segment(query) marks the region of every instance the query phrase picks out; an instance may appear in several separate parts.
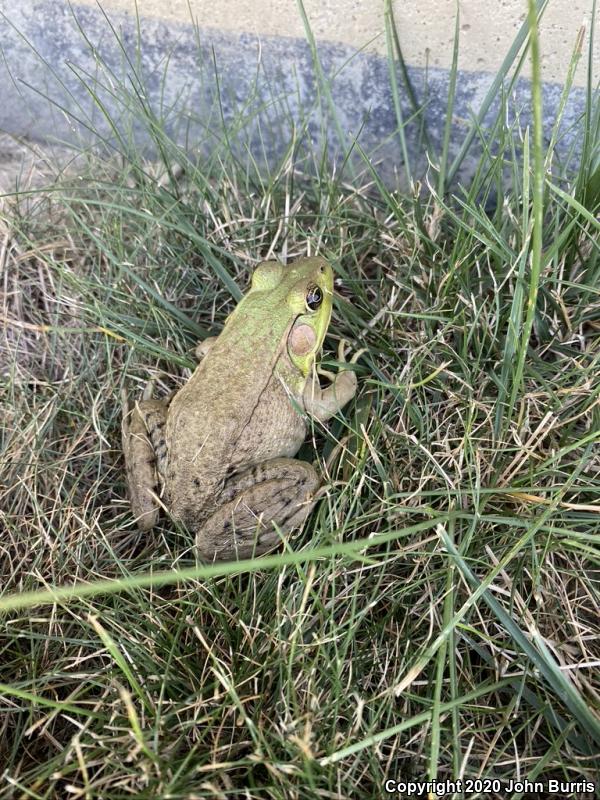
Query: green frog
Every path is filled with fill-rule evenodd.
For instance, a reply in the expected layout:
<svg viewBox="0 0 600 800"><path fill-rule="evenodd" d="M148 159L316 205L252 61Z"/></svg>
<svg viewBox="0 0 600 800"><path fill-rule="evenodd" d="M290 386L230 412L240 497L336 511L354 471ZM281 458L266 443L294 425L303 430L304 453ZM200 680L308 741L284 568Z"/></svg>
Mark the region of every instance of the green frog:
<svg viewBox="0 0 600 800"><path fill-rule="evenodd" d="M287 266L275 261L262 262L254 271L250 288L229 316L220 335L203 341L196 351L201 360L188 382L168 399L152 399L152 384L147 385L143 398L132 410L123 394L123 442L131 507L141 530L149 530L156 524L161 506L195 533L198 555L205 560L228 560L262 554L281 541L281 537L300 527L312 509L320 478L311 464L293 458L304 441L307 429L306 414L323 422L339 411L356 393L357 383L355 372L345 366L336 374L325 373L332 383L325 389L320 387L315 363L331 319L334 271L325 259L311 256ZM340 343L339 360L345 362L344 342ZM354 364L361 350L350 361Z"/></svg>

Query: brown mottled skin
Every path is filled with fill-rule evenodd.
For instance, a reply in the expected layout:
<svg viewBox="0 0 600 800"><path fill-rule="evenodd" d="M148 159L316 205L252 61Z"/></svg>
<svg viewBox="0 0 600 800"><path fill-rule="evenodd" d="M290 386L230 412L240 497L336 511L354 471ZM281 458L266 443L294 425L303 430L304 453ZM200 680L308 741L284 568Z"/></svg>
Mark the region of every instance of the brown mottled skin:
<svg viewBox="0 0 600 800"><path fill-rule="evenodd" d="M323 258L307 258L285 267L275 262L263 262L254 272L251 288L230 315L220 336L200 344L201 362L185 386L168 400L152 400L148 395L130 411L124 400L123 441L132 509L140 528L147 530L156 523L159 506L155 498L157 494L172 516L196 532L198 555L209 560L233 559L262 553L281 540L276 528L284 535L301 525L312 507L319 479L312 465L293 459L306 435L305 413L324 421L338 411L356 393L356 375L350 370L341 370L327 389L321 390L313 368L332 314L333 271Z"/></svg>

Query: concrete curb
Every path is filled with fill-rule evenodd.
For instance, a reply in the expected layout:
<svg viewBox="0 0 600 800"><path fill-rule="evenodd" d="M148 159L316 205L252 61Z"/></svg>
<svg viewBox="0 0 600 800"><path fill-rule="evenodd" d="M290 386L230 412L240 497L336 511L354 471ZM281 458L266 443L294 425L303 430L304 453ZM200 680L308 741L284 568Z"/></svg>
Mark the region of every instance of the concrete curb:
<svg viewBox="0 0 600 800"><path fill-rule="evenodd" d="M228 141L241 156L248 147L256 158L273 162L284 157L296 129L298 167L310 170L309 152L327 145L329 155L339 155L357 136L361 149L379 163L378 171L394 186L404 174L387 59L376 53L357 53L347 46L323 41L317 45L324 74L335 77L331 93L345 141L341 146L326 101L317 99L317 80L309 46L303 39L254 35L196 29L191 25L142 17L140 26L142 47L138 48L136 21L130 14L111 12L108 19L99 8L36 0L33 11L11 7L4 20L2 79L0 83L0 128L7 132L37 138L89 143L97 140L96 129L110 148L118 138L93 95L103 103L125 140L152 147L147 122L126 107L136 97L130 77L133 63L142 80L144 101L165 123L168 133L191 150L210 154L224 146L223 125L242 118L243 124L229 131ZM421 137L423 122L436 151L439 147L445 123L449 70L409 68L410 79L423 110L416 117L405 90L401 97L404 119L413 119L405 128L413 173L422 176L427 168ZM463 72L459 73L451 146L454 154L494 77L487 73ZM567 100L559 151L565 155L578 140L577 121L585 107L585 89L574 87ZM530 94L528 81L520 79L507 103L509 121L524 127L529 121ZM545 122L548 136L555 120L562 88L551 83L544 86ZM477 145L457 177L467 181L478 151ZM498 97L486 119L494 119L501 101ZM128 99L119 88L120 80L129 89ZM358 155L354 161L364 172L366 168ZM323 135L323 120L330 120Z"/></svg>

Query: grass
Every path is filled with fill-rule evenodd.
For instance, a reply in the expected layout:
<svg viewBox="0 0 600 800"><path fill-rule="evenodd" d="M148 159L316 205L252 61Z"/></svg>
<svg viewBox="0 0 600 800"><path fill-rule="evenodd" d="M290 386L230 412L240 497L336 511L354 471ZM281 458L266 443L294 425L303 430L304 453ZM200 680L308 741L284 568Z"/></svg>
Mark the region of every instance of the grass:
<svg viewBox="0 0 600 800"><path fill-rule="evenodd" d="M230 120L211 157L193 159L166 134L165 124L136 92L135 61L130 62L131 86L109 84L154 139L158 160L148 161L121 129L114 155L80 154L75 177L67 172L44 191L22 191L2 199L0 268L3 282L0 597L0 798L382 797L385 779L600 780L599 625L600 431L599 108L591 83L581 124L580 153L559 160L560 114L546 150L541 135L539 55L531 1L528 28L519 33L496 87L530 58L533 68L533 123L508 127L504 104L486 128L475 114L468 137L482 152L468 187L453 183L467 150L451 153L447 130L438 153L428 138L431 192L391 190L358 142L345 143L354 178L332 171L289 120L289 148L280 163L258 168L258 154L243 148L243 119ZM259 260L277 255L288 260L317 251L332 259L338 292L323 365L332 367L340 336L368 351L359 363L359 394L332 424L312 428L300 457L317 461L327 490L306 526L282 551L254 561L208 566L193 561L193 535L164 519L151 534L140 535L129 516L120 446L120 387L139 392L148 376L157 376L159 394L179 386L190 374L196 340L219 330ZM390 60L399 58L391 9L386 6ZM408 89L396 81L394 89L400 147L406 146L398 94ZM336 109L319 66L320 93L331 121ZM584 46L577 41L568 83Z"/></svg>

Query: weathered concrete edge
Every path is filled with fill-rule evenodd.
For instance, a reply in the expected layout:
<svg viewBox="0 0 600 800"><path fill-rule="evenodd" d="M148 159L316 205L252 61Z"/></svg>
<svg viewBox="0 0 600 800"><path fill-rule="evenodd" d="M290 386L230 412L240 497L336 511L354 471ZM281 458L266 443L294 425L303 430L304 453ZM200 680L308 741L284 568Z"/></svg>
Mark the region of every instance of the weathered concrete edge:
<svg viewBox="0 0 600 800"><path fill-rule="evenodd" d="M304 145L323 146L322 117L332 115L324 98L317 108L317 80L310 49L306 41L294 38L240 35L150 18L140 19L141 44L138 48L137 22L130 14L110 13L109 21L99 8L41 0L35 0L32 13L0 2L4 14L0 79L0 129L14 134L71 141L91 140L90 126L109 139L115 137L90 88L122 130L131 133L141 145L150 141L144 123L133 118L116 86L131 69L128 57L141 75L145 99L165 122L171 134L191 148L210 153L222 141L223 119L227 125L242 115L244 122L236 132L235 145L243 153L246 146L274 161L286 153L294 128L304 132ZM347 148L356 135L363 150L380 163L380 169L391 184L403 169L387 59L373 53L356 53L346 45L319 42L319 55L325 76L335 75L331 94ZM449 76L448 70L409 68L410 79L420 103L430 140L437 145L441 140L445 123ZM469 119L478 109L494 77L486 73L461 72L458 81L450 152L459 150ZM560 148L565 154L578 139L578 120L585 106L585 90L575 87L567 97ZM529 120L530 91L528 80L519 79L509 100L510 115L524 126ZM549 135L557 114L562 87L548 83L544 87L545 126ZM405 128L410 157L419 160L421 122L419 117ZM341 150L334 123L326 126L330 153ZM405 121L415 115L406 91L402 91L401 102ZM462 169L462 179L467 180L476 152ZM500 101L498 97L487 117L493 119ZM422 157L416 171L426 169ZM297 153L302 157L302 137Z"/></svg>

